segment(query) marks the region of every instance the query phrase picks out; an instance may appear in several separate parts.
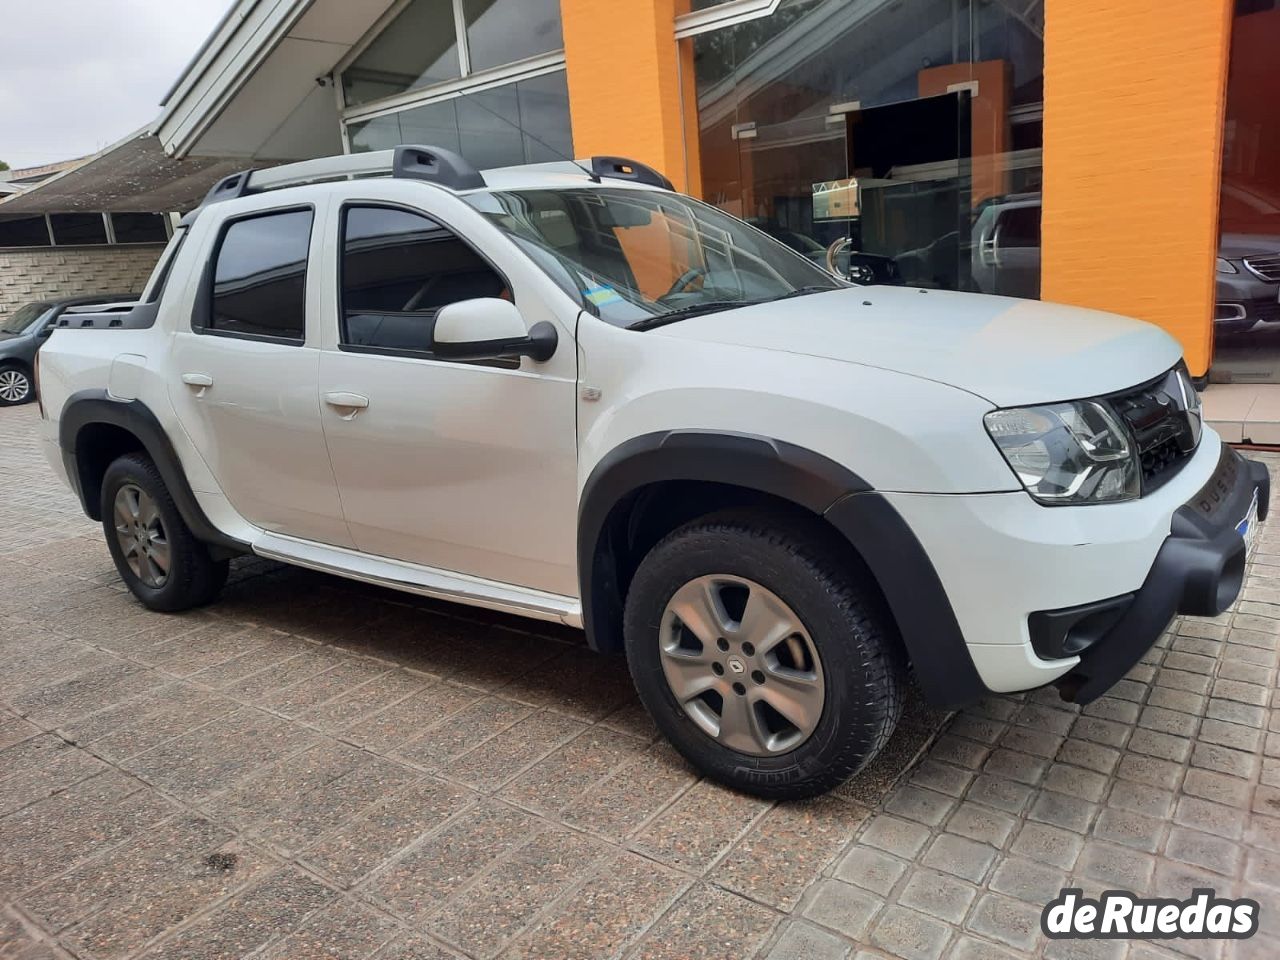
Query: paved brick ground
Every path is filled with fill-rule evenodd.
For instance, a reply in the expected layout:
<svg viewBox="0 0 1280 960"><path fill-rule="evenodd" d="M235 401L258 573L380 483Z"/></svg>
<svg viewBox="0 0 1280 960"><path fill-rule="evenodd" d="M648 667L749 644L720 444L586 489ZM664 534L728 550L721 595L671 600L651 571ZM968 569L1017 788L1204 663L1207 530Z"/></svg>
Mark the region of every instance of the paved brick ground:
<svg viewBox="0 0 1280 960"><path fill-rule="evenodd" d="M443 606L253 560L238 563L224 601L201 613L166 617L145 612L120 590L99 534L53 477L34 447L34 407L0 410L0 958L50 957L479 958L908 958L1280 956L1280 703L1275 688L1280 617L1280 533L1264 532L1240 609L1215 621L1182 621L1114 693L1082 712L1047 694L994 698L952 719L912 705L901 731L876 767L840 793L805 805L768 805L701 782L658 738L633 697L623 664L591 656L575 633ZM1197 885L1261 901L1263 934L1231 951L1218 943L1043 942L1039 910L1069 882L1093 893L1112 886L1183 898Z"/></svg>

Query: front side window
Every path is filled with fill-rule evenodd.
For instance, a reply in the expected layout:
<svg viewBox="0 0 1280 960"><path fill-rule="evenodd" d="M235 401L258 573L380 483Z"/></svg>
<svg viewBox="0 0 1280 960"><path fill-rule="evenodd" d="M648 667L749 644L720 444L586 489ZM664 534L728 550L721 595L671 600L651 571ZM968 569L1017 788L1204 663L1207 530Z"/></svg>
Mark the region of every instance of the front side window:
<svg viewBox="0 0 1280 960"><path fill-rule="evenodd" d="M844 287L843 283L778 242L741 221L680 194L627 189L532 190L473 194L465 199L502 229L585 309L619 326L643 326L691 315Z"/></svg>
<svg viewBox="0 0 1280 960"><path fill-rule="evenodd" d="M307 263L313 215L310 209L275 213L234 221L226 227L216 255L211 306L203 331L223 334L301 343L305 340L305 295Z"/></svg>
<svg viewBox="0 0 1280 960"><path fill-rule="evenodd" d="M512 298L507 282L475 251L439 222L420 214L396 208L372 206L350 206L344 212L342 232L342 345L355 349L431 353L436 315L443 306L475 298Z"/></svg>

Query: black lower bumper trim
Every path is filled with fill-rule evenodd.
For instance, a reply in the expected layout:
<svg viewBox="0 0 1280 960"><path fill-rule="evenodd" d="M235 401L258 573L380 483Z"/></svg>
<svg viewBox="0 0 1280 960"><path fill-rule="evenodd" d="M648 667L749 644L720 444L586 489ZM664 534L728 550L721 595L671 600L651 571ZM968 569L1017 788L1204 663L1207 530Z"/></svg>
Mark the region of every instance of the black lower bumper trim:
<svg viewBox="0 0 1280 960"><path fill-rule="evenodd" d="M1267 515L1270 487L1268 471L1263 464L1245 459L1225 444L1219 464L1209 482L1173 515L1170 536L1164 541L1145 581L1117 621L1082 653L1078 666L1056 683L1064 699L1085 705L1101 696L1139 661L1176 615L1217 616L1234 602L1243 584L1247 556L1245 543L1236 526L1245 517L1256 493L1259 521Z"/></svg>

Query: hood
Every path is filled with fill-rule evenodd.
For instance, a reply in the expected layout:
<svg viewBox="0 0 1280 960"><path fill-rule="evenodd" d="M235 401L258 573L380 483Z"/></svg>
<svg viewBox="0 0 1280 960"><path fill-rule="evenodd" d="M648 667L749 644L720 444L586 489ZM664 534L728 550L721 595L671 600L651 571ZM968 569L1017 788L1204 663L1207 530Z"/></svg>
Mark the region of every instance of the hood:
<svg viewBox="0 0 1280 960"><path fill-rule="evenodd" d="M1280 236L1273 233L1228 233L1222 235L1219 247L1219 256L1229 259L1240 259L1245 257L1280 254Z"/></svg>
<svg viewBox="0 0 1280 960"><path fill-rule="evenodd" d="M26 334L17 333L17 334L4 331L0 331L0 343L22 338L24 338Z"/></svg>
<svg viewBox="0 0 1280 960"><path fill-rule="evenodd" d="M1002 407L1082 398L1118 391L1141 383L1172 367L1182 355L1179 344L1159 328L1128 318L1075 307L1026 300L910 288L875 286L817 294L692 318L656 329L651 334L816 356L880 368L956 386Z"/></svg>

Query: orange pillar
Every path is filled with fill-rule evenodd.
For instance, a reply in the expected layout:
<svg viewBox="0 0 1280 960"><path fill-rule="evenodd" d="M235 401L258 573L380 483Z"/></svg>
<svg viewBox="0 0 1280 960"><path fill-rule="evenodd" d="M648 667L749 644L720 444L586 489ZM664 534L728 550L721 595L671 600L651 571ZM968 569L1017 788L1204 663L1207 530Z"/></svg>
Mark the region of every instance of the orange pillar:
<svg viewBox="0 0 1280 960"><path fill-rule="evenodd" d="M1163 327L1182 342L1192 374L1204 375L1210 363L1224 114L1233 0L1046 0L1043 268L1043 298L1131 315Z"/></svg>
<svg viewBox="0 0 1280 960"><path fill-rule="evenodd" d="M687 164L685 148L685 105L681 89L681 52L674 37L676 15L687 11L689 0L561 0L570 103L575 150L578 156L621 155L651 165L668 176L679 189L696 193L700 189L695 141Z"/></svg>

